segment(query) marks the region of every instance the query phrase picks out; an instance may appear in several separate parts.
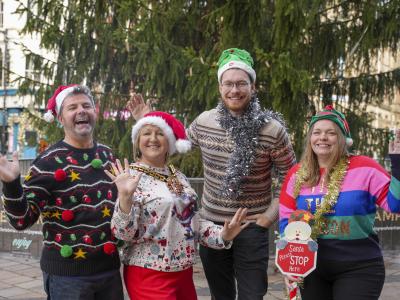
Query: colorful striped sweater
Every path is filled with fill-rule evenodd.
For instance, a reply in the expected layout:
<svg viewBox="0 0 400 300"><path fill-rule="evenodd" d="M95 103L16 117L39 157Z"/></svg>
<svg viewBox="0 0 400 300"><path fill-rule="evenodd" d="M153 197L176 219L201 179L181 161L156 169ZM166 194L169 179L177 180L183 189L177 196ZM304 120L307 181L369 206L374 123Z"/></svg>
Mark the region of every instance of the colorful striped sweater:
<svg viewBox="0 0 400 300"><path fill-rule="evenodd" d="M12 226L18 230L23 230L34 224L41 216L43 223L43 248L40 262L42 270L50 274L65 276L85 276L113 270L118 270L120 265L116 244L116 240L111 234L111 219L117 194L117 189L104 172L104 169L108 169L114 159L110 149L104 145L98 144L89 149L78 149L60 141L41 154L33 163L22 187L19 178L9 183L3 183L4 201L6 213Z"/></svg>
<svg viewBox="0 0 400 300"><path fill-rule="evenodd" d="M338 199L333 212L327 215L324 232L318 239L318 255L319 259L338 261L355 261L373 259L382 256L378 238L373 228L376 214L376 205L389 212L400 213L400 178L398 172L400 159L400 155L392 155L392 177L374 160L365 156L351 156L347 172L344 179ZM323 197L327 192L326 187L321 187L321 182L314 187L302 187L296 200L292 197L295 183L296 171L300 168L298 163L289 172L282 187L279 212L280 213L279 228L282 234L288 222L288 219L293 211L297 209L308 210L314 214L317 206L323 201Z"/></svg>
<svg viewBox="0 0 400 300"><path fill-rule="evenodd" d="M241 186L241 193L238 198L234 200L223 197L221 188L229 159L234 149L234 144L225 130L219 124L217 120L218 114L217 108L203 113L195 119L188 129L187 134L192 143L201 149L204 171L204 186L203 190L201 214L205 219L222 223L227 218L232 217L239 207L247 207L249 215L267 212L266 216L274 222L278 216L278 201L272 202L272 175L278 175L282 181L287 172L295 163L295 156L285 128L277 121L272 119L260 129L259 141L250 175L245 178Z"/></svg>

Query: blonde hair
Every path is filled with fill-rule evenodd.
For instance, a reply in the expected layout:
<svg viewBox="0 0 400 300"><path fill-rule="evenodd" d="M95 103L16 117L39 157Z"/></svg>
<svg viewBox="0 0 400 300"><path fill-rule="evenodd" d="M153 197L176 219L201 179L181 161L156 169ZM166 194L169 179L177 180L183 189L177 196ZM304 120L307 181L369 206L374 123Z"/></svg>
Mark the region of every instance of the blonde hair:
<svg viewBox="0 0 400 300"><path fill-rule="evenodd" d="M304 166L306 170L304 182L306 186L315 186L319 182L320 178L320 168L317 156L314 152L311 146L311 137L314 127L316 123L310 127L306 136L304 146L304 150L300 162L301 166ZM338 138L336 146L332 155L331 156L326 169L327 179L326 177L328 183L333 169L337 165L341 158L348 155L348 151L346 143L346 138L341 130L338 125L333 122L335 130Z"/></svg>
<svg viewBox="0 0 400 300"><path fill-rule="evenodd" d="M142 156L139 145L141 133L144 127L143 125L139 130L133 142L133 159L135 162L139 160ZM167 152L166 155L165 159L165 163L168 161L169 157L169 152ZM152 124L148 124L146 125L150 125ZM153 126L155 126L154 124ZM167 141L168 143L168 140Z"/></svg>

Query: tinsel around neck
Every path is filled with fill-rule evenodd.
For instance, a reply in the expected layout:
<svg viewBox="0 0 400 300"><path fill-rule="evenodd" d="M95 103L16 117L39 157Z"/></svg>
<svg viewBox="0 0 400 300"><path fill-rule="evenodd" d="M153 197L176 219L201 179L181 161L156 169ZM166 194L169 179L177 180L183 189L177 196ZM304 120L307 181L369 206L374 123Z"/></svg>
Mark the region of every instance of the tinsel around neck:
<svg viewBox="0 0 400 300"><path fill-rule="evenodd" d="M218 113L217 120L220 126L226 130L234 145L234 149L228 161L226 172L221 189L223 196L232 199L237 199L241 192L240 188L243 178L250 174L251 167L255 158L256 150L259 140L259 132L263 125L273 119L278 121L285 126L284 122L280 115L271 111L261 109L258 98L255 94L251 100L247 109L241 116L233 116L221 100L217 107Z"/></svg>

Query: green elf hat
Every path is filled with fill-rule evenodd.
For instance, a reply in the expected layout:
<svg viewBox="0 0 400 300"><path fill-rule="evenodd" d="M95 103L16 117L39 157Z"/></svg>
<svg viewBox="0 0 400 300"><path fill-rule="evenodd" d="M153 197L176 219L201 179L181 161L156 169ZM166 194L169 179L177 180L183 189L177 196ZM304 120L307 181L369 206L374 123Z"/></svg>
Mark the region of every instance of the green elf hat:
<svg viewBox="0 0 400 300"><path fill-rule="evenodd" d="M340 129L346 138L346 143L349 148L353 143L353 139L351 137L349 126L345 118L344 114L334 109L332 105L327 105L324 109L312 117L310 124L309 123L309 128L314 125L317 121L325 119L333 122L337 125L338 125Z"/></svg>
<svg viewBox="0 0 400 300"><path fill-rule="evenodd" d="M235 68L240 69L248 73L254 83L256 79L256 74L253 68L254 63L252 58L250 54L245 50L240 49L236 48L229 48L231 49L224 50L221 55L218 62L218 82L221 82L221 78L223 73L228 70Z"/></svg>

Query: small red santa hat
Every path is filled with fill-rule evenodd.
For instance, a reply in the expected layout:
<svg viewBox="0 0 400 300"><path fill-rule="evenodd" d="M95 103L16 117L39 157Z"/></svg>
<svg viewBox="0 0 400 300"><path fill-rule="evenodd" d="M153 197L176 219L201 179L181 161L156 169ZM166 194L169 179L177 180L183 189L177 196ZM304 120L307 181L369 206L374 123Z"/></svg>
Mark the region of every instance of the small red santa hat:
<svg viewBox="0 0 400 300"><path fill-rule="evenodd" d="M61 85L56 89L54 93L48 101L47 106L47 111L44 115L45 122L46 121L50 123L53 122L55 118L59 113L61 106L67 95L74 91L74 88L79 85L75 84L70 84L72 85L66 85L68 86Z"/></svg>
<svg viewBox="0 0 400 300"><path fill-rule="evenodd" d="M177 151L179 153L185 153L191 149L191 142L187 139L184 126L180 121L170 114L160 111L154 111L144 115L145 116L136 122L136 124L132 128L132 141L135 142L141 128L145 125L154 125L158 127L163 131L167 138L169 143L169 154L172 155Z"/></svg>

